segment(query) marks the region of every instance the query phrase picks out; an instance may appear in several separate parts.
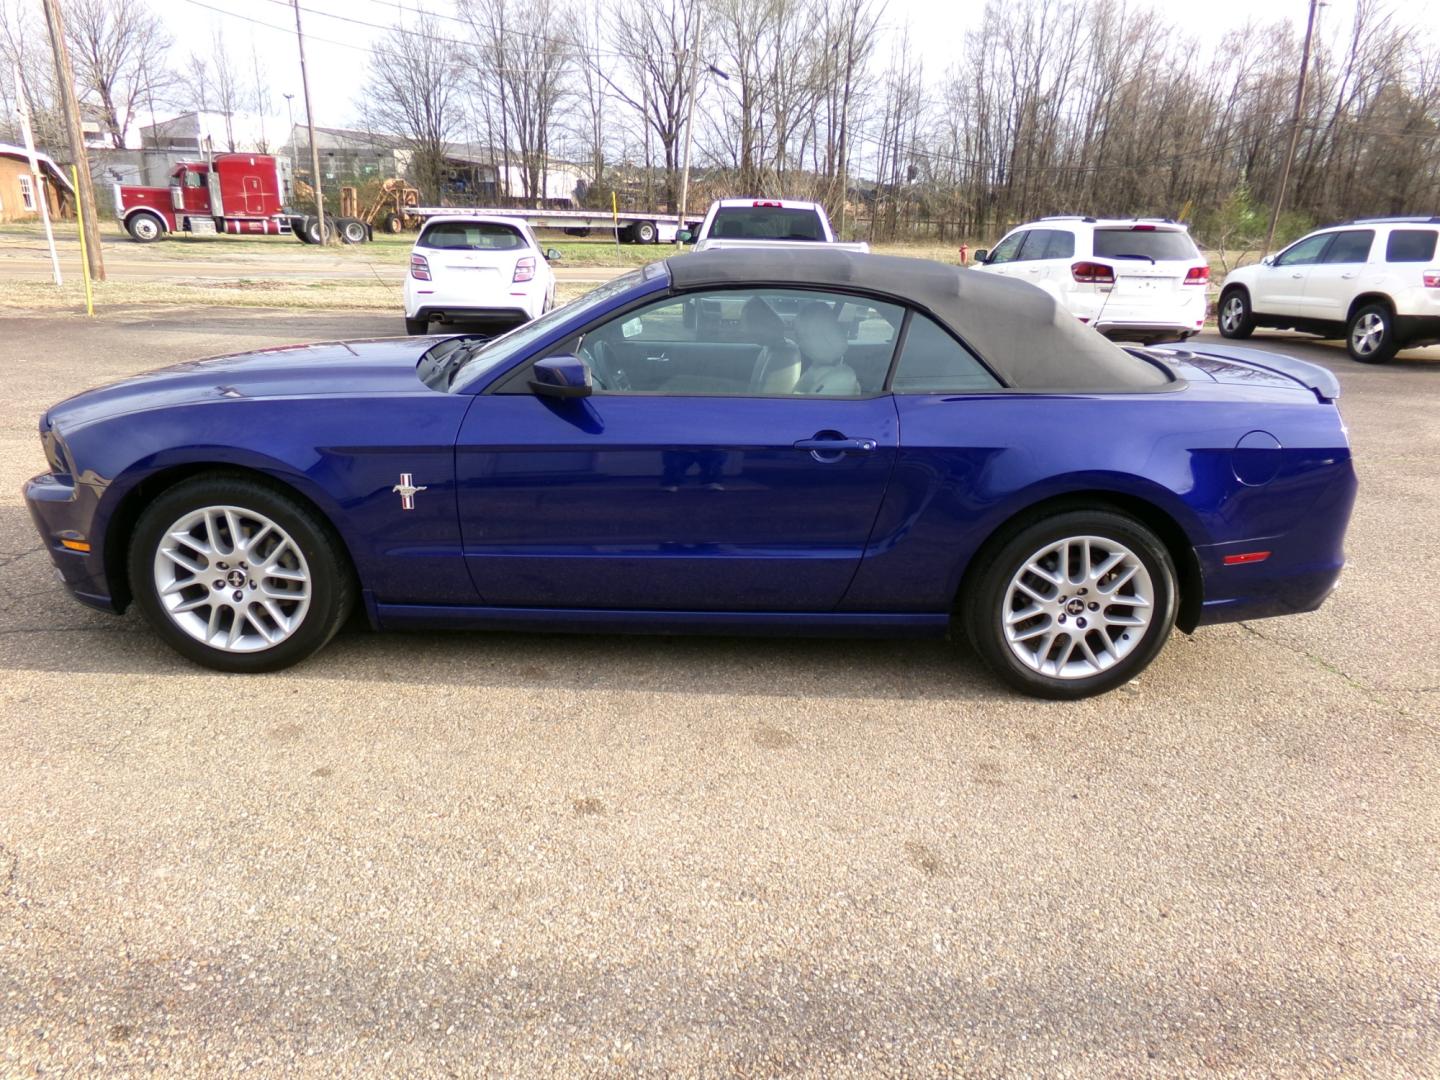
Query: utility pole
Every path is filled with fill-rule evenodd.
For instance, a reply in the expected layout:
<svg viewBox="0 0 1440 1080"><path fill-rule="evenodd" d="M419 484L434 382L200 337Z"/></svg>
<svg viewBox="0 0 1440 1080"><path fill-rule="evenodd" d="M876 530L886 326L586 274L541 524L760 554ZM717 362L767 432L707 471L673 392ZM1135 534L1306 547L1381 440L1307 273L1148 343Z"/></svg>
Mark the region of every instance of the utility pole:
<svg viewBox="0 0 1440 1080"><path fill-rule="evenodd" d="M1310 0L1306 31L1303 44L1301 62L1296 89L1289 144L1284 160L1270 220L1261 254L1262 260L1271 248L1281 212L1295 153L1297 149L1307 83L1308 70L1312 47L1314 28L1321 0Z"/></svg>
<svg viewBox="0 0 1440 1080"><path fill-rule="evenodd" d="M328 230L326 224L320 173L318 149L313 120L313 111L307 73L301 19L301 11L298 0L291 0L294 6L301 73L312 169L312 181L319 227L320 242L325 243L328 239ZM47 0L48 4L56 0Z"/></svg>
<svg viewBox="0 0 1440 1080"><path fill-rule="evenodd" d="M692 141L693 141L693 116L697 86L697 75L698 51L703 15L703 5L697 1L694 6L695 16L695 26L690 57L689 100L687 105L686 134L684 148L681 185L678 210L677 228L683 230L687 205Z"/></svg>
<svg viewBox="0 0 1440 1080"><path fill-rule="evenodd" d="M42 0L54 57L55 68L72 160L77 172L79 201L88 267L92 279L98 281L106 280L98 226L94 191L74 83L74 77L66 41L63 16L57 0Z"/></svg>

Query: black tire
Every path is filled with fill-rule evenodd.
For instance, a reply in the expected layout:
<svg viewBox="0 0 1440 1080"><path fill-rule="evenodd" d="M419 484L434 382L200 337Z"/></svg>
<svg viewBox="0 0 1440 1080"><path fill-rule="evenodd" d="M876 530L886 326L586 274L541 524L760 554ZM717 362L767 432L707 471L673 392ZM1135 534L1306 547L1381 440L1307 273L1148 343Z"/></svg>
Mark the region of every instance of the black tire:
<svg viewBox="0 0 1440 1080"><path fill-rule="evenodd" d="M977 576L968 584L961 611L965 631L980 657L1000 679L1026 695L1070 701L1102 693L1134 678L1154 659L1166 642L1173 626L1178 605L1175 567L1167 548L1150 529L1128 516L1108 510L1062 511L1024 526L982 550L976 557ZM1089 676L1065 677L1043 673L1023 662L1006 639L1004 625L1006 614L1014 610L1010 596L1012 579L1046 546L1071 537L1091 537L1120 544L1136 557L1148 575L1152 594L1151 620L1137 643L1114 642L1114 653L1119 657ZM1059 588L1077 591L1057 594L1059 602L1079 605L1082 611L1069 610L1070 623L1057 631L1070 639L1083 618L1094 622L1094 592L1080 594L1078 585L1062 583ZM1096 635L1105 636L1094 624L1079 635L1096 651ZM1064 647L1058 638L1052 648L1057 651ZM1062 615L1047 624L1054 629Z"/></svg>
<svg viewBox="0 0 1440 1080"><path fill-rule="evenodd" d="M403 228L403 222L399 214L391 213L384 220L384 230L390 234L397 234L401 232Z"/></svg>
<svg viewBox="0 0 1440 1080"><path fill-rule="evenodd" d="M137 605L158 635L180 654L198 664L229 673L253 673L278 670L303 661L326 644L349 616L355 603L356 589L348 556L331 526L311 508L279 489L247 477L222 474L196 476L165 491L142 512L135 527L127 561L131 588ZM257 651L233 652L211 645L188 634L165 609L157 587L155 565L158 547L170 528L188 514L207 507L231 507L263 515L285 532L303 555L309 574L309 604L289 636ZM229 590L217 589L218 596Z"/></svg>
<svg viewBox="0 0 1440 1080"><path fill-rule="evenodd" d="M655 243L658 237L658 228L653 222L645 221L635 222L632 228L634 242L641 244L650 244Z"/></svg>
<svg viewBox="0 0 1440 1080"><path fill-rule="evenodd" d="M419 336L428 334L429 330L429 318L412 319L407 317L405 320L406 334L413 336Z"/></svg>
<svg viewBox="0 0 1440 1080"><path fill-rule="evenodd" d="M1386 363L1393 359L1399 350L1399 345L1396 339L1393 312L1387 304L1373 303L1360 308L1353 314L1347 325L1346 346L1350 357L1359 362L1373 364Z"/></svg>
<svg viewBox="0 0 1440 1080"><path fill-rule="evenodd" d="M318 217L307 217L304 222L303 229L305 239L310 243L318 245L327 243L333 234L333 223L327 219L322 230L320 221Z"/></svg>
<svg viewBox="0 0 1440 1080"><path fill-rule="evenodd" d="M343 218L338 223L339 234L343 242L347 244L360 244L369 240L369 232L364 222L351 218Z"/></svg>
<svg viewBox="0 0 1440 1080"><path fill-rule="evenodd" d="M127 231L134 241L141 243L150 243L162 237L166 231L162 219L157 215L147 212L139 212L132 215L126 221L126 227Z"/></svg>
<svg viewBox="0 0 1440 1080"><path fill-rule="evenodd" d="M1222 337L1234 340L1242 340L1251 337L1256 326L1247 290L1240 287L1233 287L1222 292L1217 311L1217 326Z"/></svg>

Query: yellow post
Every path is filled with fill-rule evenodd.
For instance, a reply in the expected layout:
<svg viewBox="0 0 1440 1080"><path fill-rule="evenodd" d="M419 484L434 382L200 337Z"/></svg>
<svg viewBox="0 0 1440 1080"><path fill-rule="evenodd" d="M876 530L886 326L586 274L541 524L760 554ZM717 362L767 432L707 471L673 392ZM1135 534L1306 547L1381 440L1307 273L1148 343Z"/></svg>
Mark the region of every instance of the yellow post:
<svg viewBox="0 0 1440 1080"><path fill-rule="evenodd" d="M614 230L614 237L618 249L620 239L619 235L618 214L618 203L616 191L612 190L612 219Z"/></svg>
<svg viewBox="0 0 1440 1080"><path fill-rule="evenodd" d="M94 317L92 289L82 207L77 195L76 202L76 210L81 250L81 264L84 281L86 301L87 316ZM72 163L71 167L73 190L78 193L79 189L78 170Z"/></svg>

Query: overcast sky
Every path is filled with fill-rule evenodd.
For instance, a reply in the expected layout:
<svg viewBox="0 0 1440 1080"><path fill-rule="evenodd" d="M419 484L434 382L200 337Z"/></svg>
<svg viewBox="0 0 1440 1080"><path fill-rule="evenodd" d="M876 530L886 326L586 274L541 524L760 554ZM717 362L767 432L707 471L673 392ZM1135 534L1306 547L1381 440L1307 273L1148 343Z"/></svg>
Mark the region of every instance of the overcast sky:
<svg viewBox="0 0 1440 1080"><path fill-rule="evenodd" d="M415 0L301 0L317 125L350 126L358 117L357 101L370 45L386 31L340 18L389 27L416 8ZM252 35L276 99L272 112L284 118L287 104L279 95L292 92L294 120L302 122L304 114L293 29L294 17L288 0L262 0L238 6L227 0L181 0L168 10L194 15L222 32L237 50L237 59L248 66ZM928 81L933 82L961 56L964 32L978 22L984 0L889 0L884 26L893 35L909 24L911 45L924 59ZM1196 37L1202 51L1215 48L1224 33L1249 19L1265 22L1287 18L1302 26L1309 0L1149 0L1184 32ZM1440 48L1440 0L1412 0L1392 5L1404 21L1424 28L1434 48ZM1321 9L1321 33L1330 38L1345 34L1353 13L1355 0L1329 0ZM424 0L424 9L443 15L455 15L455 0ZM209 34L188 36L207 52ZM459 35L464 28L442 18L440 24ZM236 11L236 15L215 14L201 4ZM1147 0L1130 0L1135 6L1144 6ZM883 60L889 50L882 47L878 56Z"/></svg>

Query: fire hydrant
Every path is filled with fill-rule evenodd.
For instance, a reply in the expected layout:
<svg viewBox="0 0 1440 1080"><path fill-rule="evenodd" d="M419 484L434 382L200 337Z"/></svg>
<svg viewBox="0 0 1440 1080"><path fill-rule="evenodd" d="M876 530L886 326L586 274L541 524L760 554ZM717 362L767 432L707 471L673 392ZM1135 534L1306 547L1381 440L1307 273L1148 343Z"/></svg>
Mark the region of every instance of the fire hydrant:
<svg viewBox="0 0 1440 1080"><path fill-rule="evenodd" d="M959 257L962 264L968 263L968 244L962 243L959 247Z"/></svg>

